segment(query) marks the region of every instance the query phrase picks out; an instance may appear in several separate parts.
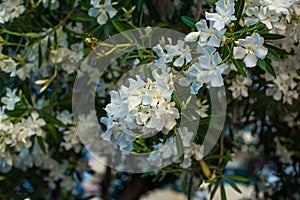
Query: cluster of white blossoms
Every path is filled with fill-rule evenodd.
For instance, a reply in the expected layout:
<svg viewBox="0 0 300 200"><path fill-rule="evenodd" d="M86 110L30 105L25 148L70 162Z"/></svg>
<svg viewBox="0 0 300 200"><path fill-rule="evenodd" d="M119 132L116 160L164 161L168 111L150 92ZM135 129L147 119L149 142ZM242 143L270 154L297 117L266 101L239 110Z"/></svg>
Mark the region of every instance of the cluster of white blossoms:
<svg viewBox="0 0 300 200"><path fill-rule="evenodd" d="M53 71L49 71L49 66L53 66L58 65L65 71L69 74L74 73L79 66L84 56L84 42L75 43L70 45L67 39L67 33L63 31L63 27L61 27L56 30L56 34L50 29L43 32L39 34L42 39L38 42L33 44L31 47L26 50L26 63L19 68L18 63L10 57L16 57L14 56L8 57L1 53L1 47L0 50L0 70L10 74L11 78L16 76L22 80L29 78L32 72L33 72L36 77L43 78L52 76ZM82 23L77 23L73 27L70 23L67 27L71 30L78 34L82 33ZM42 59L42 63L38 60ZM44 56L41 59L40 56Z"/></svg>
<svg viewBox="0 0 300 200"><path fill-rule="evenodd" d="M183 86L191 85L190 88L192 94L197 94L199 89L202 87L203 83L207 83L209 85L213 87L219 87L224 85L222 75L224 71L227 67L226 63L222 61L220 54L216 50L216 48L220 47L223 40L227 25L237 19L234 15L235 10L234 8L235 4L233 0L221 0L216 3L216 13L210 13L206 12L205 15L206 19L201 20L196 23L197 32L191 32L185 37L185 41L189 43L193 42L197 42L197 53L201 55L198 58L198 62L192 64L192 65L185 73L185 77L180 79L179 83Z"/></svg>
<svg viewBox="0 0 300 200"><path fill-rule="evenodd" d="M262 1L255 0L251 1L247 1L245 11L246 16L244 20L244 23L248 25L253 25L258 22L261 22L266 25L267 28L271 30L276 31L276 29L283 30L287 29L286 28L285 23L290 20L291 17L289 9L294 3L294 0L266 0Z"/></svg>
<svg viewBox="0 0 300 200"><path fill-rule="evenodd" d="M234 99L236 99L240 97L248 97L248 86L252 85L252 80L249 78L245 77L241 75L239 75L233 80L232 84L228 89L232 91L232 95Z"/></svg>
<svg viewBox="0 0 300 200"><path fill-rule="evenodd" d="M21 152L25 149L27 149L32 146L32 141L29 139L33 136L43 137L45 136L42 127L46 124L44 120L39 117L38 113L32 112L30 117L26 118L22 118L21 122L19 122L14 124L7 119L3 121L0 125L0 161L1 171L5 171L11 168L13 164L13 157L11 153L13 151L17 152Z"/></svg>
<svg viewBox="0 0 300 200"><path fill-rule="evenodd" d="M176 125L176 121L179 117L179 110L175 107L176 103L171 101L173 90L173 76L169 69L172 69L165 66L158 66L160 67L152 72L154 81L149 78L145 81L138 74L135 79L130 78L128 87L122 85L119 91L110 91L111 103L106 106L107 117L103 117L101 121L106 124L107 128L106 132L102 136L105 140L110 141L114 144L119 147L121 151L129 152L133 149L132 142L137 138L146 134L150 134L161 131L166 134Z"/></svg>
<svg viewBox="0 0 300 200"><path fill-rule="evenodd" d="M12 21L13 19L19 17L23 12L24 14L25 8L23 4L23 0L3 0L0 4L0 24L1 24Z"/></svg>
<svg viewBox="0 0 300 200"><path fill-rule="evenodd" d="M185 65L190 63L192 61L192 57L191 55L189 46L184 43L184 41L180 40L178 40L176 45L172 45L172 41L171 38L168 38L169 44L165 45L164 48L159 44L153 48L153 50L159 58L157 61L157 63L161 63L165 64L168 63L173 62L173 65L177 67L181 67ZM175 58L176 56L176 60Z"/></svg>
<svg viewBox="0 0 300 200"><path fill-rule="evenodd" d="M89 16L94 17L98 18L97 19L98 24L103 25L107 22L110 17L110 19L112 18L117 14L117 10L112 6L111 0L105 0L105 2L101 4L101 0L91 0L90 3L92 6L89 10L88 12Z"/></svg>

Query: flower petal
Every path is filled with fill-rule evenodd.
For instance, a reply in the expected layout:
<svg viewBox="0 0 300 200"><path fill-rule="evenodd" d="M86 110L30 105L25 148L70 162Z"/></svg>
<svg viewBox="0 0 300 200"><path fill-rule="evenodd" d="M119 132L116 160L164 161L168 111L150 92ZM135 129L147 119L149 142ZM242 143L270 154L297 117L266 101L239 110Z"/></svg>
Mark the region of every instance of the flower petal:
<svg viewBox="0 0 300 200"><path fill-rule="evenodd" d="M234 47L233 51L233 55L235 59L242 59L246 56L247 52L246 49L243 48L239 46L238 47Z"/></svg>
<svg viewBox="0 0 300 200"><path fill-rule="evenodd" d="M255 52L249 52L246 57L245 56L244 62L246 66L247 67L251 67L249 68L254 67L255 67L257 63L257 58L254 53Z"/></svg>

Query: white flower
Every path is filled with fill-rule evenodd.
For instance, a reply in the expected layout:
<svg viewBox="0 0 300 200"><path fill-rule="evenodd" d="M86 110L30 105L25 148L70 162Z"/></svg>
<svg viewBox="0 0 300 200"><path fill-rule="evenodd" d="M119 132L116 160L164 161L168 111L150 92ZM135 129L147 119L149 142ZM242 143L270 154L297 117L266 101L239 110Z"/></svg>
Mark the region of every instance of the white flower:
<svg viewBox="0 0 300 200"><path fill-rule="evenodd" d="M181 164L180 166L184 168L187 168L191 166L191 161L193 160L190 158L194 156L197 161L201 160L203 157L203 146L197 144L193 142L191 142L190 146L185 148L184 151L184 160Z"/></svg>
<svg viewBox="0 0 300 200"><path fill-rule="evenodd" d="M245 63L246 67L255 67L257 63L257 58L262 59L264 59L268 52L267 48L263 47L264 39L258 34L256 33L251 36L248 36L244 39L239 39L237 43L241 46L235 47L234 46L233 52L234 58L239 59L243 59L244 63Z"/></svg>
<svg viewBox="0 0 300 200"><path fill-rule="evenodd" d="M190 49L188 45L183 42L185 41L179 40L178 40L176 45L172 45L170 39L170 45L166 45L165 48L169 56L171 61L173 61L174 58L176 58L173 64L175 65L173 66L181 67L184 65L190 63L192 59L191 55L189 51L190 51Z"/></svg>
<svg viewBox="0 0 300 200"><path fill-rule="evenodd" d="M166 134L176 125L176 121L179 117L179 112L174 102L171 102L171 97L173 90L172 74L169 73L171 68L161 66L160 71L156 70L153 71L152 75L155 80L155 82L148 78L146 83L138 74L135 80L130 78L128 87L122 85L119 91L110 91L111 99L111 103L106 106L107 117L100 118L101 120L107 127L107 131L102 135L102 139L110 141L118 147L121 151L129 153L132 149L132 143L135 139L137 137L157 131L161 131Z"/></svg>
<svg viewBox="0 0 300 200"><path fill-rule="evenodd" d="M164 48L159 44L153 48L153 50L159 58L157 61L159 63L167 63L175 61L173 62L174 66L181 67L186 64L190 63L192 60L192 59L189 46L182 41L183 40L178 40L176 45L172 45L172 41L169 37L168 39L170 44L166 45L165 46ZM165 48L166 52L164 50Z"/></svg>
<svg viewBox="0 0 300 200"><path fill-rule="evenodd" d="M77 135L77 131L76 127L71 126L68 130L67 130L63 132L63 140L64 140L61 144L67 151L73 148L76 153L79 153L82 148L81 142L79 136Z"/></svg>
<svg viewBox="0 0 300 200"><path fill-rule="evenodd" d="M16 69L17 65L15 61L13 59L9 58L8 59L0 60L0 69L5 72L8 73L10 73L11 78L12 77L16 76L16 71L17 73Z"/></svg>
<svg viewBox="0 0 300 200"><path fill-rule="evenodd" d="M63 110L63 111L58 113L56 116L56 118L62 122L62 123L66 125L70 125L73 124L72 115L68 110Z"/></svg>
<svg viewBox="0 0 300 200"><path fill-rule="evenodd" d="M272 29L273 27L272 23L277 22L279 21L279 17L278 14L277 14L273 12L269 11L267 7L261 7L259 11L258 16L261 22L265 24L268 29Z"/></svg>
<svg viewBox="0 0 300 200"><path fill-rule="evenodd" d="M11 21L15 18L20 16L25 10L25 7L21 4L23 4L23 0L3 0L1 4L0 5L0 23L3 23Z"/></svg>
<svg viewBox="0 0 300 200"><path fill-rule="evenodd" d="M267 6L270 11L274 11L278 14L282 14L289 15L289 11L288 8L289 8L293 5L294 1L295 0L264 0L264 4Z"/></svg>
<svg viewBox="0 0 300 200"><path fill-rule="evenodd" d="M193 132L189 131L187 127L181 127L183 128L178 128L178 132L181 138L183 145L183 147L190 147L191 144L194 138L194 134L195 135Z"/></svg>
<svg viewBox="0 0 300 200"><path fill-rule="evenodd" d="M223 71L227 68L227 65L223 63L224 64L220 64L222 60L219 54L220 53L216 53L211 56L201 56L198 58L199 62L195 63L191 66L192 71L196 73L197 74L193 74L197 79L197 81L201 82L210 83L212 87L219 87L223 85L223 80L222 75Z"/></svg>
<svg viewBox="0 0 300 200"><path fill-rule="evenodd" d="M199 187L200 190L203 190L208 188L208 186L212 183L206 182L205 183L204 179Z"/></svg>
<svg viewBox="0 0 300 200"><path fill-rule="evenodd" d="M202 46L208 45L209 46L215 47L219 47L221 38L223 37L226 30L223 30L219 31L213 27L214 23L215 22L211 22L210 25L210 27L208 28L206 20L200 20L200 21L196 23L196 27L198 31L199 32L194 32L190 33L185 37L185 41L190 42L194 42L198 40L198 44Z"/></svg>
<svg viewBox="0 0 300 200"><path fill-rule="evenodd" d="M235 99L241 96L244 97L248 97L248 90L247 86L250 86L252 84L252 80L248 78L241 75L239 75L233 82L231 86L228 89L232 91L233 98L235 98Z"/></svg>
<svg viewBox="0 0 300 200"><path fill-rule="evenodd" d="M91 5L94 6L90 8L88 12L89 16L93 17L97 17L97 22L101 25L105 24L107 22L108 18L112 18L117 14L117 10L114 8L113 8L111 4L111 0L105 0L105 2L104 4L100 4L101 0L91 0Z"/></svg>
<svg viewBox="0 0 300 200"><path fill-rule="evenodd" d="M215 28L219 31L221 31L225 26L226 25L230 23L231 21L236 20L236 17L234 15L235 10L234 7L234 0L219 0L216 4L216 9L217 13L211 13L205 12L205 16L207 20L214 22L215 22L213 26Z"/></svg>
<svg viewBox="0 0 300 200"><path fill-rule="evenodd" d="M15 108L15 104L21 100L16 94L17 90L18 89L11 90L10 88L6 88L6 96L5 96L1 98L1 102L5 104L6 105L6 109L9 110L13 110Z"/></svg>

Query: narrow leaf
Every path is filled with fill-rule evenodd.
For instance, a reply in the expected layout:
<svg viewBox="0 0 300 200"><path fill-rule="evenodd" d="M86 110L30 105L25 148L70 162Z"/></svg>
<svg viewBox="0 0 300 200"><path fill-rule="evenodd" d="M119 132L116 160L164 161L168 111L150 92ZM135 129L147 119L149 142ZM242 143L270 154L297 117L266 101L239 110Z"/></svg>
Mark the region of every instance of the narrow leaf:
<svg viewBox="0 0 300 200"><path fill-rule="evenodd" d="M244 182L248 182L249 180L250 179L240 176L236 175L232 175L224 174L224 177L237 181Z"/></svg>
<svg viewBox="0 0 300 200"><path fill-rule="evenodd" d="M277 34L273 34L270 33L266 34L262 34L261 36L266 40L277 40L285 38L285 36L283 35Z"/></svg>
<svg viewBox="0 0 300 200"><path fill-rule="evenodd" d="M235 5L235 15L237 19L236 20L234 24L234 30L237 30L237 28L239 24L240 19L241 19L245 3L245 0L238 0Z"/></svg>
<svg viewBox="0 0 300 200"><path fill-rule="evenodd" d="M267 57L268 58L275 61L281 61L281 57L280 56L274 49L270 48L268 48L268 52Z"/></svg>
<svg viewBox="0 0 300 200"><path fill-rule="evenodd" d="M221 198L222 200L226 200L226 192L224 186L225 185L221 182L220 188L221 190L220 189L221 194Z"/></svg>
<svg viewBox="0 0 300 200"><path fill-rule="evenodd" d="M94 18L93 17L85 16L75 15L71 15L70 18L71 19L77 22L88 22L94 20Z"/></svg>
<svg viewBox="0 0 300 200"><path fill-rule="evenodd" d="M245 69L246 67L242 61L234 59L232 59L233 62L237 69L239 73L240 74L246 77L247 76L246 73Z"/></svg>
<svg viewBox="0 0 300 200"><path fill-rule="evenodd" d="M212 200L219 186L219 182L217 182L214 186L214 187L210 192L210 200Z"/></svg>
<svg viewBox="0 0 300 200"><path fill-rule="evenodd" d="M229 185L236 191L239 193L243 193L241 191L235 183L229 180L226 180Z"/></svg>
<svg viewBox="0 0 300 200"><path fill-rule="evenodd" d="M185 24L189 27L193 29L196 29L195 23L196 25L196 20L192 18L186 16L182 16L181 18L184 24Z"/></svg>

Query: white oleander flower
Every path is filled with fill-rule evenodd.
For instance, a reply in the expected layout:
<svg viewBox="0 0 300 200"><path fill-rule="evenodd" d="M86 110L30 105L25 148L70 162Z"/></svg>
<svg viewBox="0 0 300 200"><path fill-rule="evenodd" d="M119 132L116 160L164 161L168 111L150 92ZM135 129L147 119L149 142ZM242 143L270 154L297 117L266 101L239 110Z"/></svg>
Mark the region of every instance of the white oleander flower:
<svg viewBox="0 0 300 200"><path fill-rule="evenodd" d="M234 15L235 10L234 8L234 4L235 6L234 0L218 0L216 4L216 9L217 13L211 13L205 12L205 16L207 20L214 22L215 22L213 26L215 28L219 31L220 31L228 24L232 21L236 20L236 18Z"/></svg>
<svg viewBox="0 0 300 200"><path fill-rule="evenodd" d="M157 63L167 63L172 62L174 61L173 65L178 67L182 67L182 66L191 62L192 61L192 57L191 55L189 46L183 41L182 40L178 40L176 45L172 45L172 40L169 38L168 37L169 43L169 44L164 46L164 48L159 44L154 47L153 50L159 58L157 61Z"/></svg>
<svg viewBox="0 0 300 200"><path fill-rule="evenodd" d="M174 162L178 160L178 154L176 144L174 139L172 137L165 142L165 144L161 143L159 143L153 147L155 151L152 151L147 158L147 160L150 164L151 165L157 167L163 167L165 162L171 159Z"/></svg>
<svg viewBox="0 0 300 200"><path fill-rule="evenodd" d="M223 37L226 30L223 30L219 31L212 26L214 26L214 22L210 22L210 26L208 29L207 21L205 20L200 20L200 21L196 23L196 27L198 31L199 32L194 32L190 33L185 37L185 41L188 42L193 42L198 41L198 44L202 46L206 46L219 47L220 45L221 38Z"/></svg>
<svg viewBox="0 0 300 200"><path fill-rule="evenodd" d="M202 159L203 157L203 146L196 144L192 142L189 147L185 148L184 153L184 161L179 165L183 168L187 168L191 166L192 161L192 157L193 157L198 161Z"/></svg>
<svg viewBox="0 0 300 200"><path fill-rule="evenodd" d="M132 149L132 143L136 137L147 134L161 131L166 134L176 125L176 121L179 117L179 112L174 102L171 102L171 96L173 92L173 86L172 75L170 72L170 68L162 67L160 73L158 70L154 70L152 74L155 82L148 78L146 82L138 75L136 76L136 80L130 78L128 87L122 85L119 91L110 91L111 99L111 103L106 106L107 117L100 118L101 120L107 127L107 131L101 136L106 140L110 141L120 148L123 151L129 153Z"/></svg>
<svg viewBox="0 0 300 200"><path fill-rule="evenodd" d="M278 27L282 29L285 29L285 27L283 23L279 23L280 19L278 15L275 11L269 10L268 11L268 7L261 7L258 13L258 15L259 21L260 21L265 24L268 29L273 29L273 27L277 28Z"/></svg>
<svg viewBox="0 0 300 200"><path fill-rule="evenodd" d="M234 99L235 99L241 96L244 97L248 97L248 87L246 86L250 86L252 84L252 80L248 78L241 75L239 75L232 83L232 84L228 89L232 91L232 95Z"/></svg>
<svg viewBox="0 0 300 200"><path fill-rule="evenodd" d="M209 83L213 87L220 87L224 85L223 81L222 74L227 67L226 63L220 64L222 60L219 54L220 53L215 53L211 56L201 56L198 58L199 62L195 63L191 66L192 71L191 69L190 73L196 72L196 74L191 75L195 77L196 77L199 82L204 83L202 82Z"/></svg>
<svg viewBox="0 0 300 200"><path fill-rule="evenodd" d="M77 131L76 127L70 127L70 128L63 132L63 140L64 140L61 144L67 151L71 149L74 149L75 152L78 153L81 151L82 147L80 139L77 133Z"/></svg>
<svg viewBox="0 0 300 200"><path fill-rule="evenodd" d="M56 116L57 119L61 121L64 125L72 125L73 123L73 117L72 113L71 113L67 110L63 110L62 112L58 112Z"/></svg>
<svg viewBox="0 0 300 200"><path fill-rule="evenodd" d="M270 11L274 11L278 14L282 14L289 15L289 11L288 8L289 8L293 5L294 1L295 0L264 0L264 4L267 6Z"/></svg>
<svg viewBox="0 0 300 200"><path fill-rule="evenodd" d="M19 17L25 10L25 7L21 4L23 4L23 0L3 0L1 4L0 5L0 23L4 24L3 23L11 21L15 18Z"/></svg>
<svg viewBox="0 0 300 200"><path fill-rule="evenodd" d="M264 39L259 34L255 33L254 35L248 36L244 39L239 39L237 43L241 46L234 47L233 52L234 58L239 59L243 59L244 63L245 63L246 67L255 67L257 63L258 59L256 58L263 59L264 59L268 52L267 48L263 47Z"/></svg>
<svg viewBox="0 0 300 200"><path fill-rule="evenodd" d="M0 60L0 68L3 72L8 73L10 73L10 77L12 77L16 76L17 70L16 71L17 64L13 59L9 58L8 59Z"/></svg>
<svg viewBox="0 0 300 200"><path fill-rule="evenodd" d="M1 102L5 104L6 105L6 109L9 110L14 110L15 106L15 104L19 102L21 99L16 95L17 89L15 89L11 90L10 88L6 88L6 96L5 96L1 98Z"/></svg>
<svg viewBox="0 0 300 200"><path fill-rule="evenodd" d="M97 17L97 21L100 25L104 25L107 22L108 18L112 18L117 14L117 10L114 8L113 7L111 3L111 0L105 0L105 3L103 4L101 4L101 0L91 0L91 4L92 6L89 10L88 12L89 16L93 17Z"/></svg>
<svg viewBox="0 0 300 200"><path fill-rule="evenodd" d="M187 64L191 62L192 61L192 57L190 53L190 49L188 45L183 42L185 41L179 40L178 40L176 45L172 45L170 39L170 45L166 45L165 48L170 59L171 61L175 60L174 61L173 65L178 67L182 67L182 66Z"/></svg>
<svg viewBox="0 0 300 200"><path fill-rule="evenodd" d="M178 128L178 132L181 138L183 145L183 147L187 148L191 146L192 140L193 142L194 136L195 134L191 131L189 131L187 127L181 127L183 128Z"/></svg>

